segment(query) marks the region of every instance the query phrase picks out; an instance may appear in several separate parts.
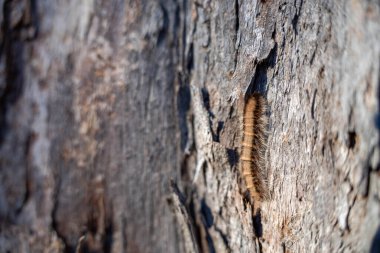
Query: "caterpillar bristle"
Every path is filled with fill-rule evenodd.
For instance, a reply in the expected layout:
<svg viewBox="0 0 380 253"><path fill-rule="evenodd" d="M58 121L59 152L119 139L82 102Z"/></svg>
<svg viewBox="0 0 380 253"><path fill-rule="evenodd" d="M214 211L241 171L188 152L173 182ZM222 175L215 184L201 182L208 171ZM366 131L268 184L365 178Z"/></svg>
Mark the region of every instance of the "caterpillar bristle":
<svg viewBox="0 0 380 253"><path fill-rule="evenodd" d="M268 132L267 127L268 123L268 119L266 114L267 110L267 104L265 99L261 94L255 93L247 98L244 105L243 116L243 133L241 145L241 171L252 200L259 201L267 200L269 196L267 188L267 182L264 171L265 164L264 160L265 156L265 152L267 145L266 141Z"/></svg>

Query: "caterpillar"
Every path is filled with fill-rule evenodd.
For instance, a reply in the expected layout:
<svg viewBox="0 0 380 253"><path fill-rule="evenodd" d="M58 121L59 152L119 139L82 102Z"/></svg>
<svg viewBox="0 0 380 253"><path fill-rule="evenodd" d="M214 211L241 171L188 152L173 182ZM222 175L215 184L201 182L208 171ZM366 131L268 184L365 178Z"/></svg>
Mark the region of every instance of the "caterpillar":
<svg viewBox="0 0 380 253"><path fill-rule="evenodd" d="M258 93L254 93L244 101L243 120L243 132L241 146L240 163L241 171L251 198L251 202L253 200L260 202L269 198L267 189L266 176L264 172L265 165L264 161L266 145L268 118L266 114L267 108L267 104L265 98Z"/></svg>

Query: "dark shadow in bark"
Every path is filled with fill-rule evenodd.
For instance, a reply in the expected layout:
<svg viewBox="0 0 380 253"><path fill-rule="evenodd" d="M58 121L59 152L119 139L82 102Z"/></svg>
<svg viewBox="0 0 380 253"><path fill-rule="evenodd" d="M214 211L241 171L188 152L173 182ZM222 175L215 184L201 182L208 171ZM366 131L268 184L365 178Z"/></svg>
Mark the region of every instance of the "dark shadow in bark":
<svg viewBox="0 0 380 253"><path fill-rule="evenodd" d="M371 250L370 248L370 253L376 253L380 252L380 227L379 227L372 241Z"/></svg>
<svg viewBox="0 0 380 253"><path fill-rule="evenodd" d="M256 71L250 83L247 94L245 94L246 98L250 95L256 92L263 94L266 94L267 90L268 82L268 77L267 73L269 69L274 67L276 63L277 53L277 42L270 52L267 58L257 64L256 69Z"/></svg>
<svg viewBox="0 0 380 253"><path fill-rule="evenodd" d="M179 124L180 136L181 136L180 141L181 150L184 151L186 147L188 140L188 134L189 130L187 124L187 114L190 107L191 96L189 86L185 85L182 85L179 89L177 95L177 108Z"/></svg>
<svg viewBox="0 0 380 253"><path fill-rule="evenodd" d="M230 166L233 167L238 164L239 159L239 155L236 149L231 149L227 148L228 161Z"/></svg>
<svg viewBox="0 0 380 253"><path fill-rule="evenodd" d="M254 224L255 233L258 238L262 237L263 234L263 230L261 218L261 211L259 208L256 213L253 217L253 226Z"/></svg>
<svg viewBox="0 0 380 253"><path fill-rule="evenodd" d="M216 252L213 240L209 233L208 229L212 227L214 223L214 218L212 214L211 210L208 206L205 200L206 199L202 199L201 204L201 208L202 220L203 224L205 227L206 235L206 239L208 244L209 250L209 252Z"/></svg>
<svg viewBox="0 0 380 253"><path fill-rule="evenodd" d="M201 204L201 211L204 223L206 227L206 228L210 228L213 224L214 222L214 218L212 214L211 210L206 203L204 199L202 199Z"/></svg>

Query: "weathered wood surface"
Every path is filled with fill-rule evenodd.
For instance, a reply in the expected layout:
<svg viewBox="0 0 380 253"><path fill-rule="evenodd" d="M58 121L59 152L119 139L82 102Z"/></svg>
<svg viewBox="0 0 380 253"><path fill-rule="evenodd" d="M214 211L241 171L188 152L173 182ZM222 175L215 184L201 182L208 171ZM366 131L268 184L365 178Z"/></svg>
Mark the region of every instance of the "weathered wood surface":
<svg viewBox="0 0 380 253"><path fill-rule="evenodd" d="M378 1L310 1L174 1L64 1L3 0L1 13L0 98L0 252L296 252L369 252L380 223L379 124L380 46L380 5ZM241 129L241 95L246 92L261 92L268 100L270 125L265 169L272 200L262 203L260 213L254 216L244 194L244 187L238 166Z"/></svg>

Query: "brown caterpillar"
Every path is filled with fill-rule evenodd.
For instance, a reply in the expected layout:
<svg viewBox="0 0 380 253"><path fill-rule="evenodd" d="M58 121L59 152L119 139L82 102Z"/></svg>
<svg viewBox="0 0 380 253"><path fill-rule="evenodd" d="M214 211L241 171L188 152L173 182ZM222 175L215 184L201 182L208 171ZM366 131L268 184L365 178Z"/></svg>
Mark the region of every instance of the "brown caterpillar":
<svg viewBox="0 0 380 253"><path fill-rule="evenodd" d="M265 173L264 172L265 165L264 161L266 146L266 142L268 118L266 114L267 108L267 104L265 98L256 92L245 101L243 115L243 134L242 138L240 160L241 171L246 183L246 186L251 196L251 200L260 201L265 200L269 198L268 193Z"/></svg>

